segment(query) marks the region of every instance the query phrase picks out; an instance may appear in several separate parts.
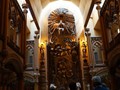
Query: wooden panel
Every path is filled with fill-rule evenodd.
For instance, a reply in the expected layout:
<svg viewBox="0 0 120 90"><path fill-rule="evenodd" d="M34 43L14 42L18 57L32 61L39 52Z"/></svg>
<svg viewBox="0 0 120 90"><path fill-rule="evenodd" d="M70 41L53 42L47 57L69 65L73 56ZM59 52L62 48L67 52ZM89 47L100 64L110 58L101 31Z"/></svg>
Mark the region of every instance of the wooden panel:
<svg viewBox="0 0 120 90"><path fill-rule="evenodd" d="M0 3L0 36L1 36L2 36L3 32L3 22L4 16L3 18L4 14L3 16L4 11L4 7L3 7L5 3L4 4L4 0L1 0ZM1 37L0 38L3 38Z"/></svg>

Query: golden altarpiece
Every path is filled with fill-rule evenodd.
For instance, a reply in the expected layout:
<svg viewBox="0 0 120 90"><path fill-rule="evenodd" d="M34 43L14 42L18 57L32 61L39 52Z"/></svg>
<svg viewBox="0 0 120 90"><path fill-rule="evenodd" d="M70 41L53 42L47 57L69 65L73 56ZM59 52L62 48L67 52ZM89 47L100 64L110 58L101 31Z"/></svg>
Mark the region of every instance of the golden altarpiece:
<svg viewBox="0 0 120 90"><path fill-rule="evenodd" d="M49 85L54 84L58 90L61 89L68 89L70 84L73 83L80 82L81 80L80 81L81 74L80 63L79 43L77 42L76 35L75 21L74 17L70 11L64 8L59 8L51 12L51 13L48 18L48 41L47 52L48 61L47 59L48 67L48 83Z"/></svg>

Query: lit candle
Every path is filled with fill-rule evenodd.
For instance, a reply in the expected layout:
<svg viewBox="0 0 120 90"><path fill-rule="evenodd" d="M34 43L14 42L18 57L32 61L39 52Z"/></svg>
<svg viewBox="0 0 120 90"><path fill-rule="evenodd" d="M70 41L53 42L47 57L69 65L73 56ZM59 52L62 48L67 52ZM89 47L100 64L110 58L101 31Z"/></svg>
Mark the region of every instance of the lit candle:
<svg viewBox="0 0 120 90"><path fill-rule="evenodd" d="M118 30L118 33L120 33L120 29L118 28L117 32Z"/></svg>

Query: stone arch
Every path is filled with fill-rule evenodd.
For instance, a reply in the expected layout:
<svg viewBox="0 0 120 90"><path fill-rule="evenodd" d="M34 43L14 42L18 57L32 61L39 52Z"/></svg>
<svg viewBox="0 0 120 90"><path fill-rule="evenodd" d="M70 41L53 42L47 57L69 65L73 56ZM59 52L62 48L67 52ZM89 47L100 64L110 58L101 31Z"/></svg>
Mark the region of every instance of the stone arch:
<svg viewBox="0 0 120 90"><path fill-rule="evenodd" d="M117 72L115 72L117 68L120 64L120 55L119 57L120 53L118 54L116 54L112 57L111 58L109 64L110 74L113 75L116 73Z"/></svg>
<svg viewBox="0 0 120 90"><path fill-rule="evenodd" d="M34 78L33 75L32 75L28 73L24 73L24 80L31 81L29 82L34 82Z"/></svg>
<svg viewBox="0 0 120 90"><path fill-rule="evenodd" d="M31 45L27 45L26 48L26 63L27 67L32 67L33 65L33 59L34 51L34 47Z"/></svg>
<svg viewBox="0 0 120 90"><path fill-rule="evenodd" d="M102 68L95 73L95 75L101 75L102 77L102 75L107 73L108 72L108 68L107 67L103 67L105 68Z"/></svg>
<svg viewBox="0 0 120 90"><path fill-rule="evenodd" d="M120 65L120 48L118 47L114 49L113 49L111 53L109 53L108 58L108 62L109 70L111 75L114 75L115 73L116 68Z"/></svg>
<svg viewBox="0 0 120 90"><path fill-rule="evenodd" d="M100 41L97 41L93 42L93 44L94 46L102 48L102 43Z"/></svg>
<svg viewBox="0 0 120 90"><path fill-rule="evenodd" d="M27 44L26 49L34 49L32 45L28 45Z"/></svg>
<svg viewBox="0 0 120 90"><path fill-rule="evenodd" d="M34 79L33 75L32 75L29 73L24 73L24 86L25 90L33 90L34 88Z"/></svg>
<svg viewBox="0 0 120 90"><path fill-rule="evenodd" d="M107 67L104 67L100 69L93 75L98 76L100 76L102 80L102 84L103 83L110 88L111 86L110 79L109 72Z"/></svg>
<svg viewBox="0 0 120 90"><path fill-rule="evenodd" d="M9 54L7 58L4 62L4 64L5 68L16 73L17 75L18 73L18 75L23 73L23 62L20 58L20 57L15 54L10 54L10 56Z"/></svg>
<svg viewBox="0 0 120 90"><path fill-rule="evenodd" d="M26 48L26 50L30 50L33 55L34 53L34 47L31 45L27 45Z"/></svg>
<svg viewBox="0 0 120 90"><path fill-rule="evenodd" d="M120 47L119 46L117 47L110 52L108 56L108 64L110 75L110 77L112 81L111 88L115 88L113 89L118 90L120 89L119 82L120 84Z"/></svg>
<svg viewBox="0 0 120 90"><path fill-rule="evenodd" d="M73 13L75 19L76 31L77 35L76 38L78 38L83 29L83 19L80 9L75 5L71 2L69 1L56 1L49 3L44 9L41 13L40 20L41 32L39 32L43 34L42 35L40 38L42 43L43 42L47 40L48 42L48 37L45 36L48 36L48 18L51 12L59 8L63 8L67 9L71 12Z"/></svg>

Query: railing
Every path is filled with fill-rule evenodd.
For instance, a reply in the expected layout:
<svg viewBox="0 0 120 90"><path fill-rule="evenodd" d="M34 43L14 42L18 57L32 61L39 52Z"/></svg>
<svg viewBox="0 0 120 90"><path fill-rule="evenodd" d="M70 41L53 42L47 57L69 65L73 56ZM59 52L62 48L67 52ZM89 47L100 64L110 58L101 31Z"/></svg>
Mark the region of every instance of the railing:
<svg viewBox="0 0 120 90"><path fill-rule="evenodd" d="M101 10L100 16L101 15L103 17L103 21L104 27L103 25L104 29L104 32L106 32L106 35L107 41L112 41L110 42L104 42L109 45L107 46L109 47L105 47L108 49L106 49L108 53L115 47L120 44L120 39L119 41L120 37L120 32L119 34L120 30L120 1L118 0L106 0Z"/></svg>
<svg viewBox="0 0 120 90"><path fill-rule="evenodd" d="M11 49L12 47L12 51L13 50L17 53L22 57L24 57L24 56L21 52L20 47L17 46L14 42L10 40L10 41L7 42L7 44Z"/></svg>
<svg viewBox="0 0 120 90"><path fill-rule="evenodd" d="M25 29L25 17L17 1L18 0L10 0L9 6L8 19L8 25L7 38L7 42L8 46L14 50L14 51L22 56L24 56L22 54L23 50L22 52L23 49L22 48L24 44L21 43L23 42L25 38L22 38L25 36L22 36L22 33Z"/></svg>

